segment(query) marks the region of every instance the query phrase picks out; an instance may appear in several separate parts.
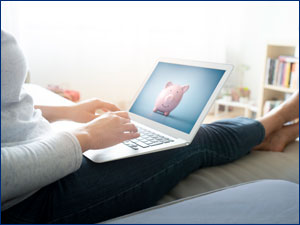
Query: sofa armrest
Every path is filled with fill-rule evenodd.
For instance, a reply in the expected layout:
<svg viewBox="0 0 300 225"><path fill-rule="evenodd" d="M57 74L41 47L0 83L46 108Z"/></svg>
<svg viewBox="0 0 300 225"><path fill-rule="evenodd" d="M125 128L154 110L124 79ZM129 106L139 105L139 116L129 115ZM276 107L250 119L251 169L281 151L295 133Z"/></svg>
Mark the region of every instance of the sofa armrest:
<svg viewBox="0 0 300 225"><path fill-rule="evenodd" d="M23 87L32 97L35 105L47 105L52 106L50 105L57 106L72 105L76 104L71 101L47 89L35 84L29 84L25 83Z"/></svg>
<svg viewBox="0 0 300 225"><path fill-rule="evenodd" d="M291 182L279 180L261 180L231 187L216 191L212 193L208 193L194 196L144 210L103 222L105 224L195 224L257 224L269 223L274 224L280 223L287 224L299 223L299 185Z"/></svg>

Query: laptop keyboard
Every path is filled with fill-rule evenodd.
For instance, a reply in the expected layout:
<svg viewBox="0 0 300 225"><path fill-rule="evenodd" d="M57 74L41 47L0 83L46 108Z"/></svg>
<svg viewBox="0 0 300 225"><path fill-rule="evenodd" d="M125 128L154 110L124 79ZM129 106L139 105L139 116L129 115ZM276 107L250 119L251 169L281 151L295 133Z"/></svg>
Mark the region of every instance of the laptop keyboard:
<svg viewBox="0 0 300 225"><path fill-rule="evenodd" d="M138 127L137 125L137 128L140 134L140 137L135 139L127 140L129 141L124 141L123 144L124 144L131 148L135 150L143 149L149 147L159 145L166 143L172 142L175 141L162 135L160 135L144 128Z"/></svg>

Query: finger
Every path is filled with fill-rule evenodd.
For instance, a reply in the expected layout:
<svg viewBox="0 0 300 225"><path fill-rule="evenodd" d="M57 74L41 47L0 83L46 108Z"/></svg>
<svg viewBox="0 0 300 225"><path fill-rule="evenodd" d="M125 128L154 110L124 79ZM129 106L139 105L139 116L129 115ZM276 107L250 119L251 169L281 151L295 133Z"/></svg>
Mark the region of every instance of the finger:
<svg viewBox="0 0 300 225"><path fill-rule="evenodd" d="M85 121L83 122L88 122L93 120L97 118L98 116L99 118L99 115L91 114L87 114L85 118Z"/></svg>
<svg viewBox="0 0 300 225"><path fill-rule="evenodd" d="M120 111L120 109L114 104L107 102L102 101L101 108L102 109L108 111Z"/></svg>
<svg viewBox="0 0 300 225"><path fill-rule="evenodd" d="M119 118L121 124L126 124L130 123L130 119L122 117L120 117L116 116Z"/></svg>
<svg viewBox="0 0 300 225"><path fill-rule="evenodd" d="M130 140L131 139L137 138L141 135L140 134L136 132L137 133L133 133L132 132L128 133L123 133L122 136L122 141Z"/></svg>
<svg viewBox="0 0 300 225"><path fill-rule="evenodd" d="M133 132L137 132L138 130L134 124L130 123L127 123L122 126L123 131Z"/></svg>
<svg viewBox="0 0 300 225"><path fill-rule="evenodd" d="M128 112L122 111L118 111L113 113L123 118L130 119Z"/></svg>

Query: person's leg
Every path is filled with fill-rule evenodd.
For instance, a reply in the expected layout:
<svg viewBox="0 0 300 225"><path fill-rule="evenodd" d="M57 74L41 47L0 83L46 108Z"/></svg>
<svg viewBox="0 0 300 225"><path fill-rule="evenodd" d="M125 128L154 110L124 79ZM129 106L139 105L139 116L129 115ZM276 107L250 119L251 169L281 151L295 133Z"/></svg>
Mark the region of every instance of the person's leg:
<svg viewBox="0 0 300 225"><path fill-rule="evenodd" d="M262 143L254 147L254 150L265 150L270 151L281 152L285 149L286 145L295 140L299 135L299 122L296 123L291 125L289 125L285 126L278 130L274 132L267 137L265 139Z"/></svg>
<svg viewBox="0 0 300 225"><path fill-rule="evenodd" d="M266 132L265 139L262 143L254 148L254 150L262 150L279 151L283 151L286 145L295 140L299 135L299 122L291 125L285 125L286 123L294 120L299 118L299 91L296 91L289 99L278 107L273 110L259 120L264 127Z"/></svg>
<svg viewBox="0 0 300 225"><path fill-rule="evenodd" d="M281 129L285 123L289 122L295 119L299 118L299 91L296 91L288 100L279 106L272 110L266 115L259 119L260 123L261 122L265 129L265 136L267 137L274 132Z"/></svg>
<svg viewBox="0 0 300 225"><path fill-rule="evenodd" d="M264 128L259 122L244 118L235 118L237 119L225 120L207 125L203 125L199 130L192 144L186 147L110 162L98 164L92 162L85 158L79 170L56 182L43 188L32 196L12 208L2 212L2 222L25 222L30 223L37 222L44 223L48 222L55 223L95 223L129 213L155 205L157 201L180 181L196 169L230 162L237 159L250 152L252 148L264 139Z"/></svg>

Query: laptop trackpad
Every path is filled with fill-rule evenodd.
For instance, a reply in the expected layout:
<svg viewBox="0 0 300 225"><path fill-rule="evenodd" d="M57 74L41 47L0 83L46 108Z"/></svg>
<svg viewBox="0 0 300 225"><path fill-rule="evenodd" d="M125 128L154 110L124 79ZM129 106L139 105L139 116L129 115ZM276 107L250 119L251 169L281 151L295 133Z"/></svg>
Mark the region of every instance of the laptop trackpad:
<svg viewBox="0 0 300 225"><path fill-rule="evenodd" d="M122 158L129 157L132 155L136 155L136 150L134 150L128 147L122 143L119 144L108 148L96 150L89 150L83 153L84 157L85 156L94 162L98 163L102 162L109 161Z"/></svg>

